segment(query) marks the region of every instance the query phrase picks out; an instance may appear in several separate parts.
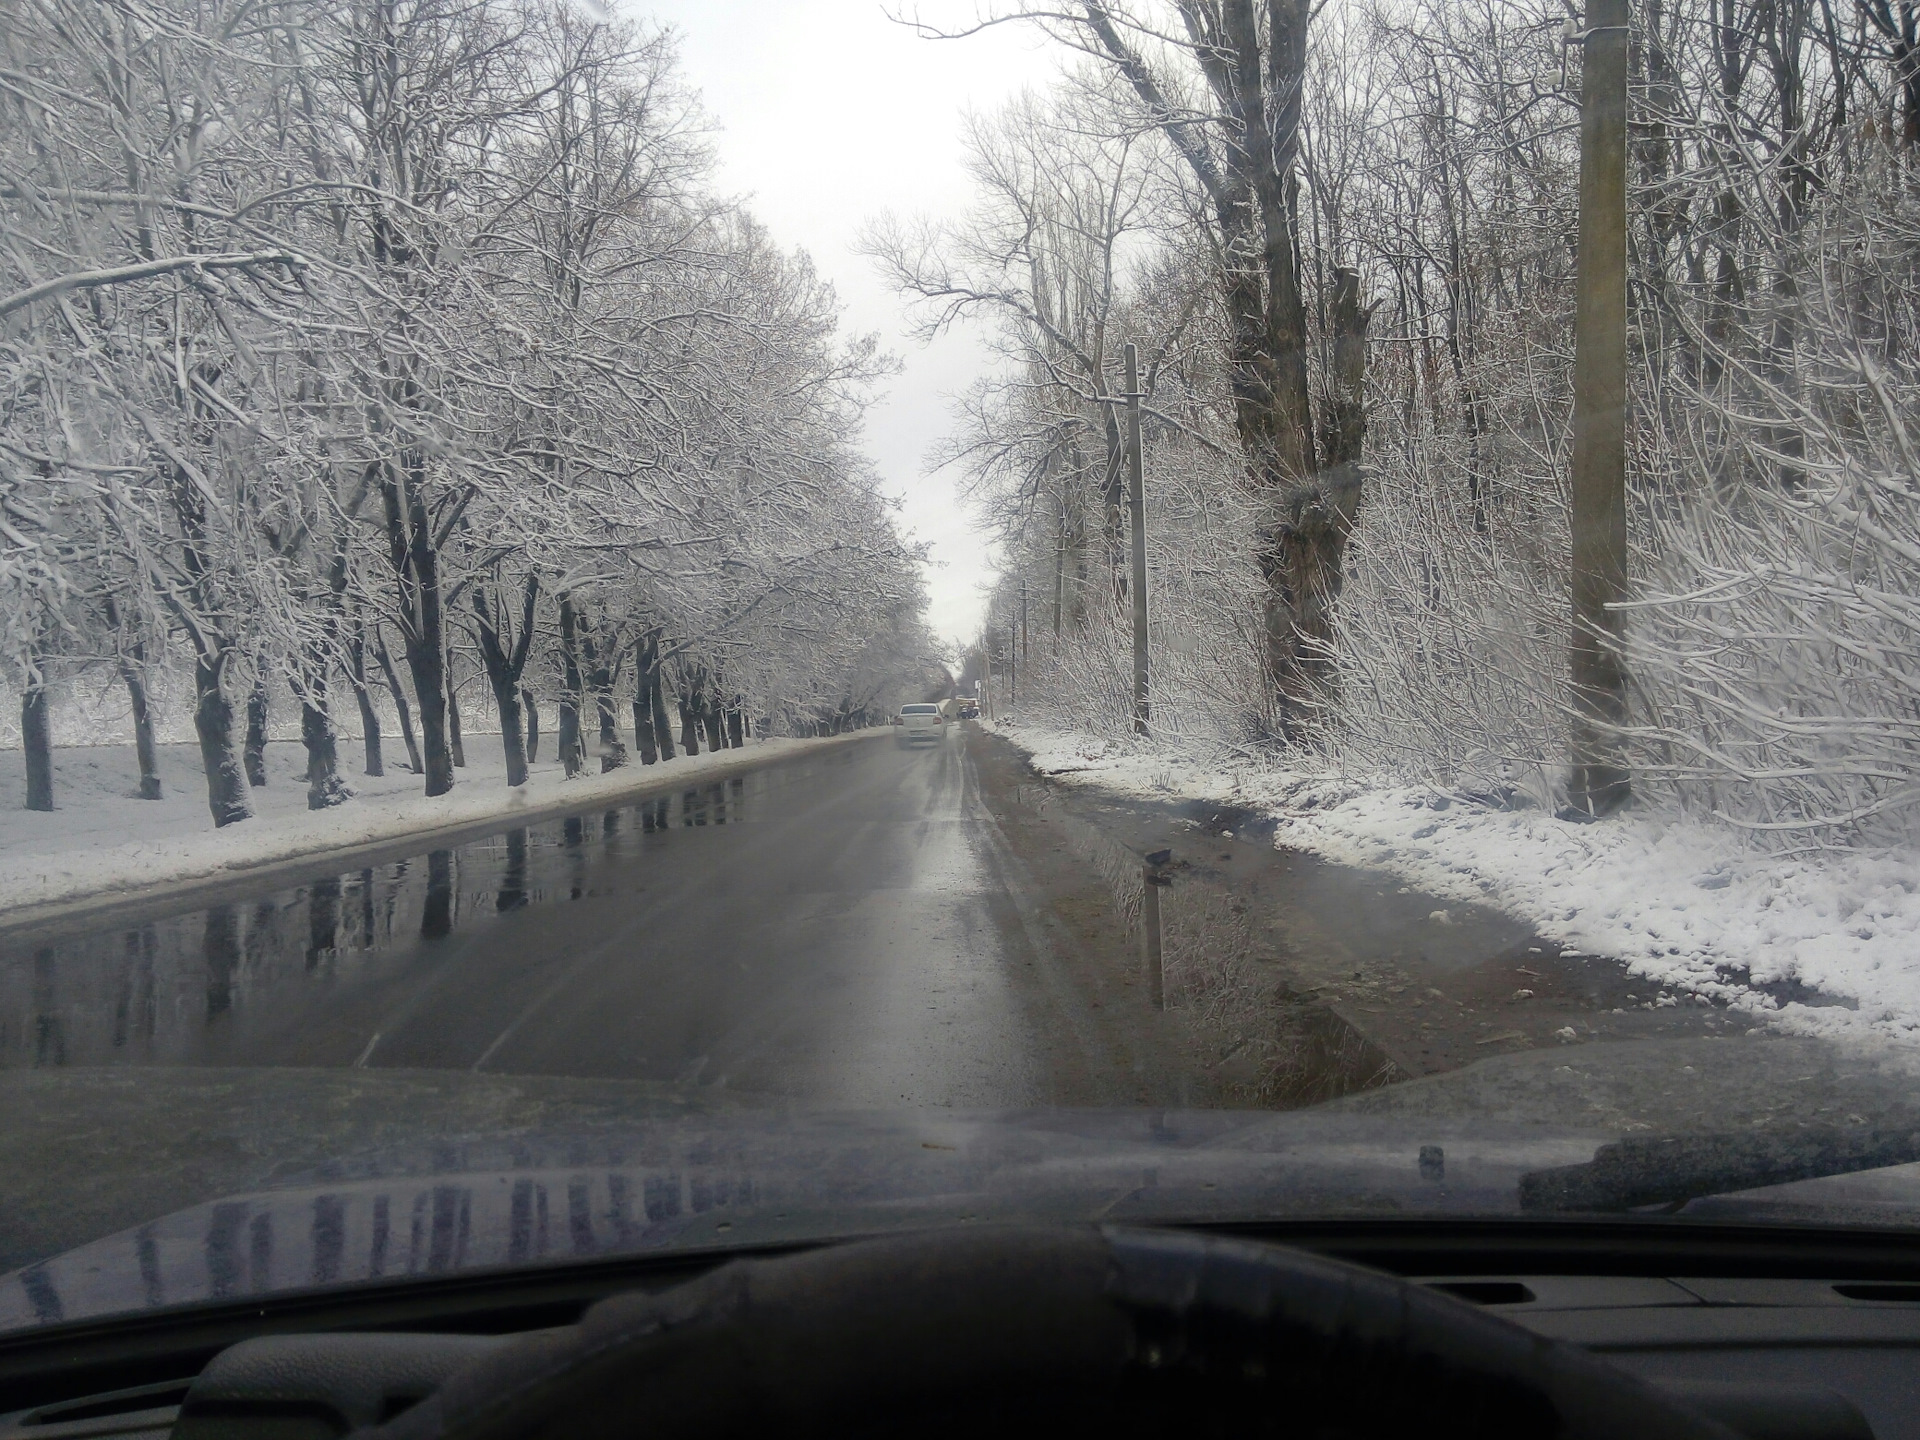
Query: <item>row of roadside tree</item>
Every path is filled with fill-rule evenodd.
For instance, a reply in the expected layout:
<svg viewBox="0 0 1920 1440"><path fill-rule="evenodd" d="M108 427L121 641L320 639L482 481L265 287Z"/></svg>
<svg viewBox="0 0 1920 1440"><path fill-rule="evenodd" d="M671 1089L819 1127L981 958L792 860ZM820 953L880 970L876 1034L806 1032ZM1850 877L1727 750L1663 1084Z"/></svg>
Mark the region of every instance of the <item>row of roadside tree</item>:
<svg viewBox="0 0 1920 1440"><path fill-rule="evenodd" d="M800 733L860 723L931 663L915 550L901 539L857 445L861 408L885 358L839 333L833 293L713 187L703 115L676 72L672 39L568 0L18 0L0 16L0 661L19 696L31 808L52 808L51 715L74 675L110 671L124 686L147 793L158 794L151 691L180 695L198 741L216 825L250 815L248 762L266 736L268 695L290 692L299 709L312 807L347 797L336 735L357 727L367 771L382 770L382 719L396 720L429 796L450 789L460 747L457 670L483 673L511 784L523 783L541 696L557 701L557 747L568 768L625 763L618 713L631 702L640 759L673 754L669 693L686 743L737 741L747 722Z"/></svg>
<svg viewBox="0 0 1920 1440"><path fill-rule="evenodd" d="M1155 732L1175 742L1557 807L1567 804L1570 464L1583 14L1560 0L1081 0L1066 7L1000 0L988 7L920 6L925 24L958 33L987 18L1048 34L1066 61L1061 82L969 127L979 203L965 219L876 226L868 247L933 330L967 315L989 322L1005 363L965 399L946 452L997 532L1006 561L984 636L996 676L1017 668L1021 712L1124 735L1131 713L1120 348L1133 340L1142 352ZM1908 0L1638 0L1630 7L1628 532L1632 599L1620 612L1630 691L1620 735L1639 792L1790 847L1904 840L1920 828L1920 7Z"/></svg>

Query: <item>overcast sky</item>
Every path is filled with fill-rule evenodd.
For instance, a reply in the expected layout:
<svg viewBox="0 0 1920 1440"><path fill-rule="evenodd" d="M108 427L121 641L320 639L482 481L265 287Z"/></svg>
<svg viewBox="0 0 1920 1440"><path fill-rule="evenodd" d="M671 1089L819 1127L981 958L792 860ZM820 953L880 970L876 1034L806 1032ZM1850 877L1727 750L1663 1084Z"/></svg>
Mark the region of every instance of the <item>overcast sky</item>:
<svg viewBox="0 0 1920 1440"><path fill-rule="evenodd" d="M962 110L992 111L1025 85L1043 82L1059 61L1029 33L1004 29L956 42L928 41L889 21L879 0L623 0L625 13L670 24L681 33L683 68L722 128L717 143L722 189L743 195L780 244L805 248L847 306L847 324L856 331L877 331L906 368L887 384L886 399L869 413L866 441L891 494L903 499L902 528L932 543L935 563L928 572L932 625L942 637L969 638L978 631L988 573L988 552L956 502L950 475L925 475L924 453L948 423L947 396L962 391L985 362L976 338L954 335L926 347L907 339L902 306L851 248L862 223L882 212L951 214L969 203L958 136ZM924 13L964 14L962 6L923 0Z"/></svg>

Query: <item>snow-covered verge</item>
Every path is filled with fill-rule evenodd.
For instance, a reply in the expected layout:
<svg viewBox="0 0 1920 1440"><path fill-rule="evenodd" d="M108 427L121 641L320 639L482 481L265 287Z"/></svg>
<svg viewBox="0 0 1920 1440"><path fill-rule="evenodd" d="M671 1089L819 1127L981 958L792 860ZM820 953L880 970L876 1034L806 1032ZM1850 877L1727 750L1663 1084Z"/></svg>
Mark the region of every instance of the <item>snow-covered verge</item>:
<svg viewBox="0 0 1920 1440"><path fill-rule="evenodd" d="M525 786L507 788L495 737L469 736L469 765L457 771L454 791L431 799L421 795L421 779L401 766L376 779L353 773L351 747L343 747L342 768L357 794L343 805L316 813L307 809L303 747L276 741L267 747L268 785L251 790L255 818L216 831L209 816L196 746L160 746L163 800L140 801L132 746L65 747L55 750L55 812L24 810L24 770L20 751L0 751L0 913L99 899L109 900L154 886L199 880L334 850L439 830L574 806L585 808L640 790L762 763L848 738L750 740L746 746L566 780L558 763L536 763Z"/></svg>
<svg viewBox="0 0 1920 1440"><path fill-rule="evenodd" d="M1702 993L1749 1012L1772 1027L1802 1034L1920 1036L1920 855L1910 851L1830 852L1802 859L1750 851L1725 831L1636 810L1596 823L1565 822L1537 809L1501 809L1427 788L1369 787L1335 775L1210 766L1165 751L1025 725L999 726L1045 774L1154 798L1204 798L1259 810L1277 818L1275 845L1378 870L1443 899L1489 905L1523 920L1572 951L1610 956L1663 987L1670 1001ZM1802 988L1819 992L1820 1004L1795 998Z"/></svg>

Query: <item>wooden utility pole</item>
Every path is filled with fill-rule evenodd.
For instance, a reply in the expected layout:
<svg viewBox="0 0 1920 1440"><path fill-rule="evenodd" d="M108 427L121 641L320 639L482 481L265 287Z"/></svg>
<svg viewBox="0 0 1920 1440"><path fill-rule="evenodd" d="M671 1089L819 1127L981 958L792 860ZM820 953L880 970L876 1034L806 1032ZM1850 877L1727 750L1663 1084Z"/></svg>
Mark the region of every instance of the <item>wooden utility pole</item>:
<svg viewBox="0 0 1920 1440"><path fill-rule="evenodd" d="M1143 736L1149 734L1149 688L1148 609L1143 464L1139 407L1140 403L1136 346L1129 342L1124 349L1125 382L1127 413L1128 500L1131 529L1131 596L1134 693L1133 732Z"/></svg>
<svg viewBox="0 0 1920 1440"><path fill-rule="evenodd" d="M1620 617L1609 605L1626 597L1626 120L1629 35L1627 0L1588 0L1583 59L1571 508L1571 590L1573 629L1570 658L1572 705L1570 801L1575 808L1597 816L1615 810L1630 797L1630 776L1623 763L1619 730L1625 718L1627 678L1620 650Z"/></svg>

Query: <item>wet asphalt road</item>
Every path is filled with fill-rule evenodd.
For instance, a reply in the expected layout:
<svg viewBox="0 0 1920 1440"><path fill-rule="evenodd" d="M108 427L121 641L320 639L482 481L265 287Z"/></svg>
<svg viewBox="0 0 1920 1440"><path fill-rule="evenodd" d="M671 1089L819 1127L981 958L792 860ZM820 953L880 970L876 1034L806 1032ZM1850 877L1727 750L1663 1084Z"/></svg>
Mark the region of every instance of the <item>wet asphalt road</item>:
<svg viewBox="0 0 1920 1440"><path fill-rule="evenodd" d="M1269 822L1196 804L1134 802L1064 787L1034 773L1004 739L965 724L911 750L886 731L598 811L339 872L288 877L151 913L77 922L66 933L0 935L0 1071L112 1066L325 1067L643 1081L827 1107L1297 1106L1457 1068L1514 1050L1723 1033L1741 1023L1709 1006L1647 1004L1618 965L1565 957L1501 915L1439 902L1372 876L1273 849ZM1142 856L1167 848L1166 886L1145 885Z"/></svg>
<svg viewBox="0 0 1920 1440"><path fill-rule="evenodd" d="M430 965L336 1005L290 1053L298 1061L652 1079L787 1095L833 1104L1035 1104L1045 1096L1029 1025L1008 982L1012 955L994 914L996 893L962 747L951 743L909 751L884 738L857 741L814 758L771 767L689 816L689 807L632 846L595 845L565 886L585 891L567 904L531 903L451 943ZM261 1064L270 1053L253 1047L230 1058Z"/></svg>
<svg viewBox="0 0 1920 1440"><path fill-rule="evenodd" d="M907 749L886 732L643 802L217 905L52 939L0 940L0 1066L40 1068L106 1064L391 1067L649 1080L789 1097L811 1104L1005 1106L1136 1101L1132 1058L1110 1049L1090 1064L1078 1007L1030 941L1008 879L1009 859L981 800L966 741L955 726L940 744Z"/></svg>

